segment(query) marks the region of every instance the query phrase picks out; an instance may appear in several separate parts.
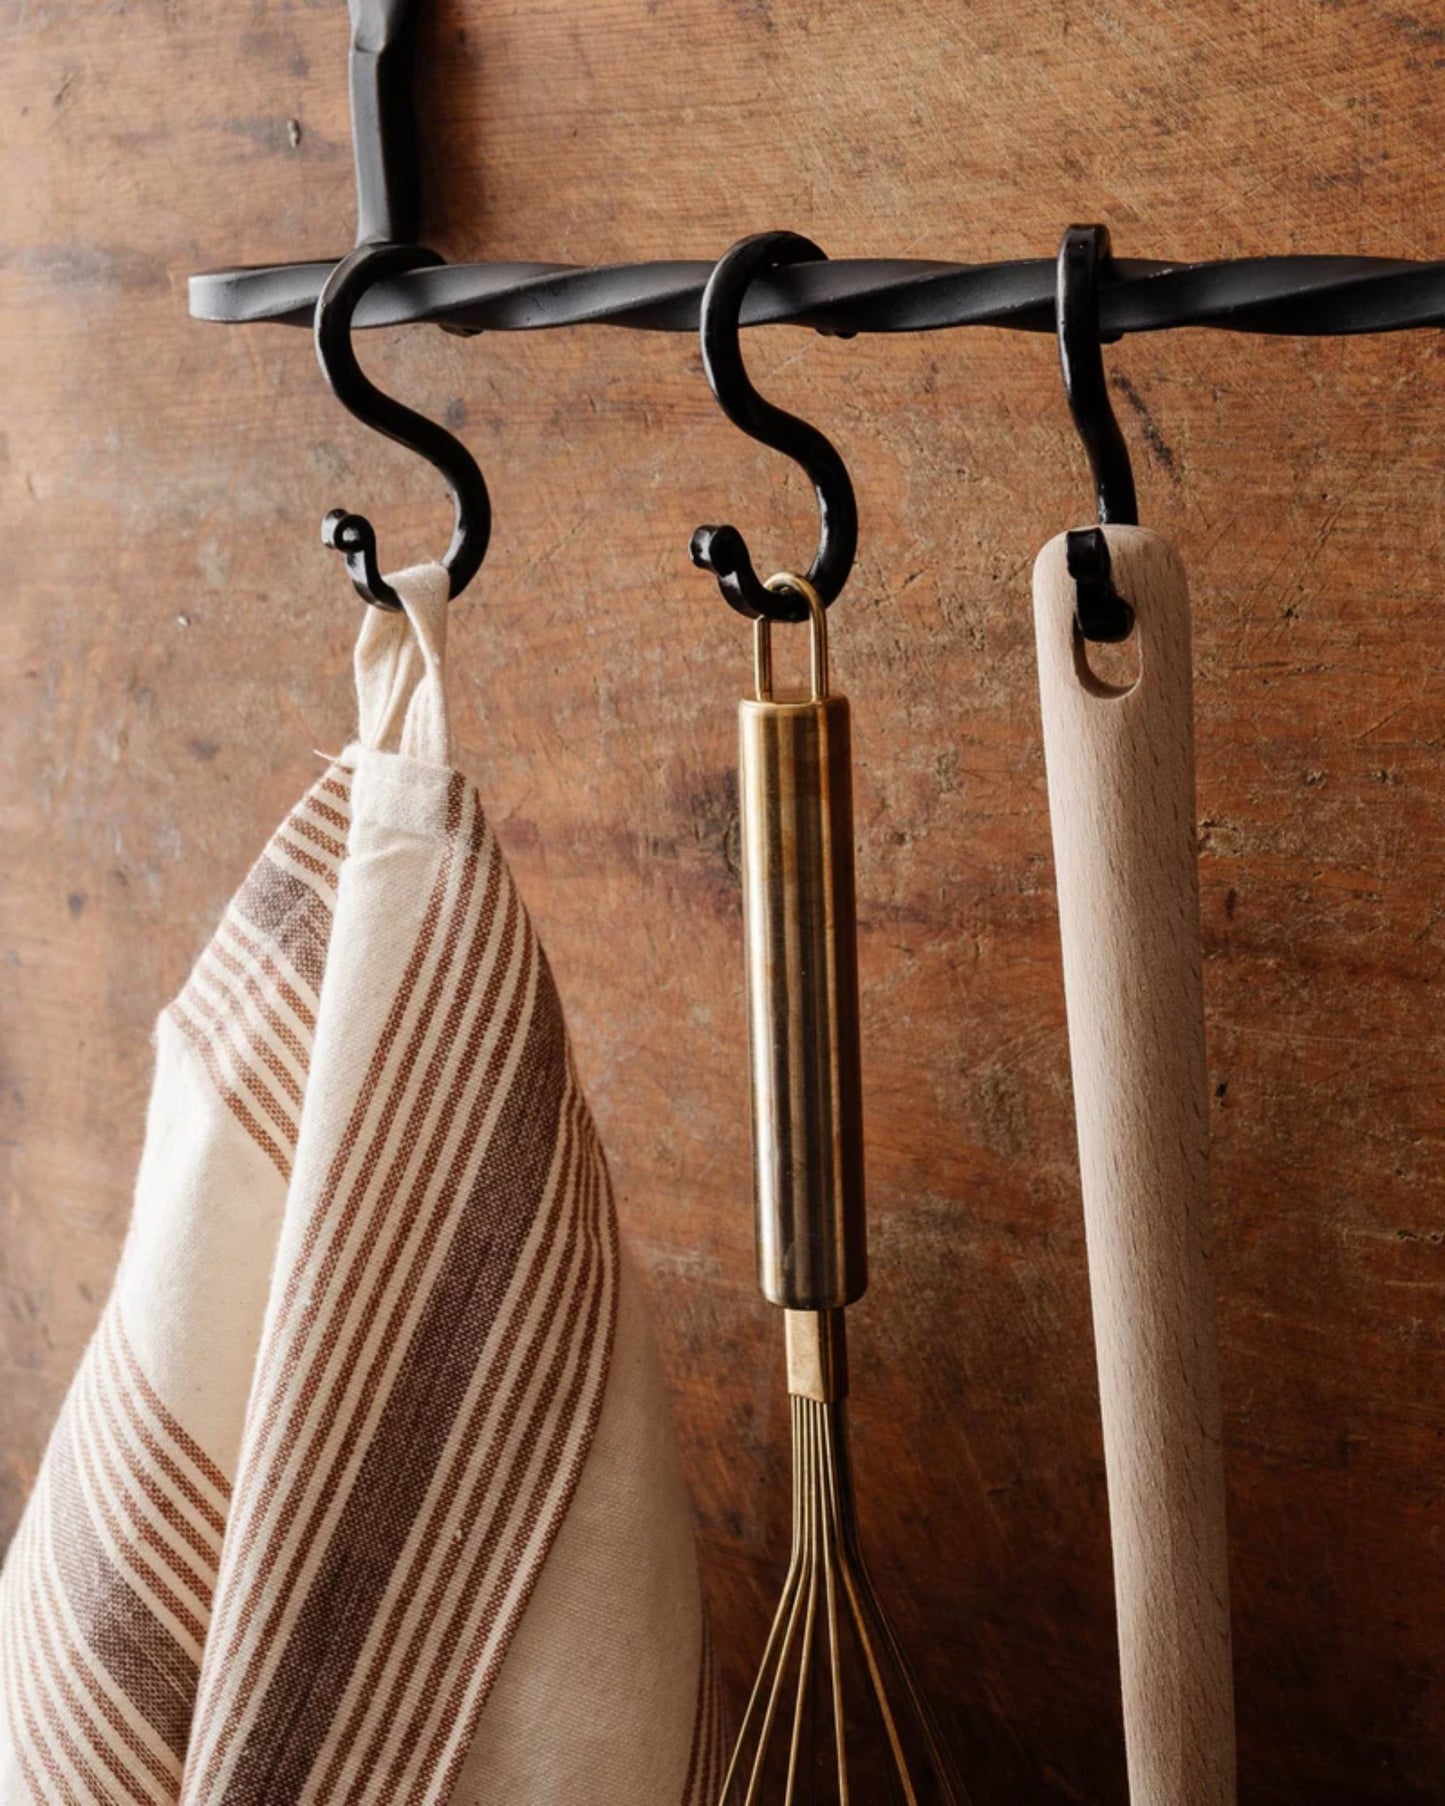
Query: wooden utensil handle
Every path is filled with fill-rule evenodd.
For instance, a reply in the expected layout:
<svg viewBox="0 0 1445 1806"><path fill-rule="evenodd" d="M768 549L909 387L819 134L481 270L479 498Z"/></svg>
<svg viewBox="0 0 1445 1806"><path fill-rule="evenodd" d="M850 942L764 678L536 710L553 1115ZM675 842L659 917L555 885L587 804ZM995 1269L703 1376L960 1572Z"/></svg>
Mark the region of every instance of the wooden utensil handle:
<svg viewBox="0 0 1445 1806"><path fill-rule="evenodd" d="M1236 1795L1223 1471L1208 1194L1208 1121L1198 906L1189 604L1184 570L1172 548L1148 530L1112 526L1107 532L1117 587L1136 609L1139 670L1132 687L1114 688L1095 677L1074 627L1074 585L1067 572L1062 534L1043 549L1034 571L1035 623L1081 1173L1108 1482L1130 1791L1134 1806L1226 1806Z"/></svg>

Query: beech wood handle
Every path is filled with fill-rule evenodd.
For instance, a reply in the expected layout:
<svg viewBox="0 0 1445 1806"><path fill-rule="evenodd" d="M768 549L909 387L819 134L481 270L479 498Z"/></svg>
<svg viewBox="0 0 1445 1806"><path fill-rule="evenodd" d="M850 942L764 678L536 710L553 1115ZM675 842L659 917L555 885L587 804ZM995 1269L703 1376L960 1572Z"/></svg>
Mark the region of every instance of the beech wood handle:
<svg viewBox="0 0 1445 1806"><path fill-rule="evenodd" d="M1189 604L1185 574L1173 548L1148 530L1110 526L1107 532L1117 588L1135 607L1139 676L1131 689L1110 688L1093 675L1073 626L1074 598L1062 534L1045 547L1034 568L1034 596L1043 725L1110 1510L1130 1795L1134 1806L1230 1806L1236 1795L1223 1468L1208 1194L1208 1122L1197 877Z"/></svg>

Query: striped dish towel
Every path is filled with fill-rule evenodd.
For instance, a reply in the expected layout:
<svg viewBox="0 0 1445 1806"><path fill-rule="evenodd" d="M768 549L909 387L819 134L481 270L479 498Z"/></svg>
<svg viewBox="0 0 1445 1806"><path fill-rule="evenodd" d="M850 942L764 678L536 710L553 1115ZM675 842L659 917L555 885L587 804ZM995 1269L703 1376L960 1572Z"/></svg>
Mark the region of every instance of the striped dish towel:
<svg viewBox="0 0 1445 1806"><path fill-rule="evenodd" d="M0 1802L202 1806L454 1802L470 1806L709 1806L719 1781L724 1729L664 1389L638 1289L620 1248L605 1162L577 1079L552 977L475 792L450 763L443 674L447 576L428 565L395 579L408 613L367 612L357 654L361 732L276 833L158 1031L157 1068L131 1226L113 1293L76 1377L0 1580Z"/></svg>

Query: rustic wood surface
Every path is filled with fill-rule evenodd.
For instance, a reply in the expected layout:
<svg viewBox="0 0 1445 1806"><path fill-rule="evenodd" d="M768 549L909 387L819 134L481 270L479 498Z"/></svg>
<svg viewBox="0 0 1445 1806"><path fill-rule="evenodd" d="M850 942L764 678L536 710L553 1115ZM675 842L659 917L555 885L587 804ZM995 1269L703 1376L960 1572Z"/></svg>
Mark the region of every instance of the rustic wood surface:
<svg viewBox="0 0 1445 1806"><path fill-rule="evenodd" d="M271 825L346 731L356 604L316 527L338 503L372 513L392 563L440 546L447 519L428 474L351 423L323 392L304 333L188 322L188 271L344 250L352 219L341 0L7 0L0 27L0 483L5 879L1 892L0 1530L12 1525L123 1237L150 1069L149 1029ZM1145 513L1182 551L1194 594L1203 906L1242 1801L1438 1803L1445 1757L1442 1343L1445 906L1440 337L1317 343L1177 333L1109 351ZM854 1329L857 1455L866 1545L983 1802L1118 1802L1124 1789L1107 1527L1027 581L1038 547L1087 513L1088 492L1046 339L987 331L837 344L783 331L754 335L754 373L837 436L861 493L861 566L834 620L835 673L855 705L874 1285ZM881 6L868 0L437 0L424 39L429 236L448 254L589 260L716 253L744 231L791 225L836 252L996 258L1049 251L1071 219L1106 219L1120 255L1224 256L1286 249L1433 255L1445 200L1445 24L1429 9L1303 0ZM466 341L415 328L377 336L371 367L467 436L495 489L495 548L454 629L462 739L553 957L667 1346L721 1644L741 1685L781 1571L788 1517L779 1327L753 1291L732 758L749 639L685 556L697 521L733 517L782 563L812 536L806 486L717 415L688 338L589 331Z"/></svg>

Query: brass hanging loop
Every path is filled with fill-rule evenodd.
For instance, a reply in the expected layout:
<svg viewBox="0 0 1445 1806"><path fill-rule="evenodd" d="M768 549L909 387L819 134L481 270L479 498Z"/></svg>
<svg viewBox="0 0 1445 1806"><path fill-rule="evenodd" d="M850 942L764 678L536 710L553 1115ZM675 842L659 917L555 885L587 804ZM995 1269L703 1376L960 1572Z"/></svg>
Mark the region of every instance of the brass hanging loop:
<svg viewBox="0 0 1445 1806"><path fill-rule="evenodd" d="M807 607L809 621L811 700L818 701L827 697L829 689L828 636L826 608L816 587L806 578L792 572L779 572L765 581L764 589L776 594L789 593L802 598ZM773 700L772 617L760 614L754 620L755 693L758 701Z"/></svg>

